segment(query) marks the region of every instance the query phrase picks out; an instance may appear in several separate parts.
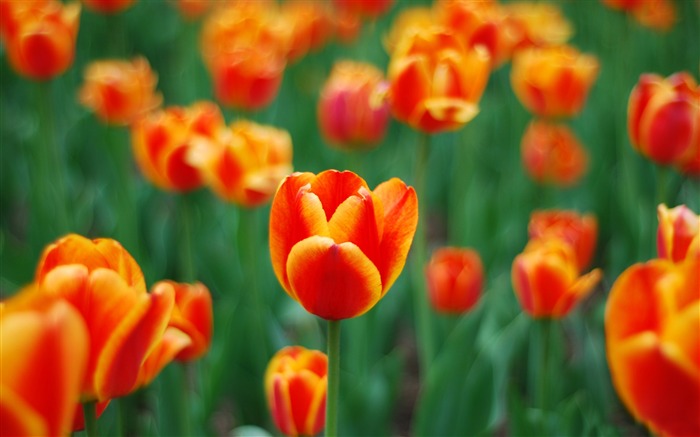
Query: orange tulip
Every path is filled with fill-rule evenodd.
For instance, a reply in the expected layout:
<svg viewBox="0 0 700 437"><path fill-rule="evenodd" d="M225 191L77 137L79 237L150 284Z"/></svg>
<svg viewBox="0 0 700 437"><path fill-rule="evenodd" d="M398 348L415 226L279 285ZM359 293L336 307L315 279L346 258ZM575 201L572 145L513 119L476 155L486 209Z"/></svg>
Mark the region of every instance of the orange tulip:
<svg viewBox="0 0 700 437"><path fill-rule="evenodd" d="M588 156L586 151L574 135L566 125L534 120L529 124L522 138L521 146L522 162L529 175L536 181L543 184L551 184L563 187L567 187L576 184L583 176L587 169L588 161Z"/></svg>
<svg viewBox="0 0 700 437"><path fill-rule="evenodd" d="M380 94L385 90L386 84L382 72L375 67L369 64L347 61L340 61L335 64L329 77L322 88L317 110L319 127L325 140L335 147L342 149L362 149L370 148L380 142L384 138L389 118L389 111L388 104L380 101Z"/></svg>
<svg viewBox="0 0 700 437"><path fill-rule="evenodd" d="M332 24L335 37L342 44L351 44L358 39L362 24L360 17L353 13L345 11L332 11Z"/></svg>
<svg viewBox="0 0 700 437"><path fill-rule="evenodd" d="M611 8L621 10L630 13L637 21L641 25L654 29L662 31L666 31L671 29L677 20L676 7L672 1L664 0L601 0L603 4Z"/></svg>
<svg viewBox="0 0 700 437"><path fill-rule="evenodd" d="M80 4L76 3L64 4L59 1L48 0L33 2L11 1L2 2L2 35L10 64L16 72L31 79L48 80L65 72L73 63L80 16Z"/></svg>
<svg viewBox="0 0 700 437"><path fill-rule="evenodd" d="M398 119L416 129L429 133L458 129L475 117L478 112L478 103L486 86L490 70L490 59L487 51L481 47L471 50L466 49L451 31L437 27L415 28L403 35L392 53L388 71L390 86L390 102L393 114Z"/></svg>
<svg viewBox="0 0 700 437"><path fill-rule="evenodd" d="M376 19L381 15L385 14L392 6L395 0L334 0L335 7L342 11L346 11L358 15Z"/></svg>
<svg viewBox="0 0 700 437"><path fill-rule="evenodd" d="M285 178L278 189L272 204L269 227L271 259L276 276L287 293L311 313L328 320L337 320L359 316L373 307L387 292L402 270L414 235L418 219L417 198L414 189L395 178L381 184L371 192L365 181L354 173L328 170L316 175L309 173L296 173Z"/></svg>
<svg viewBox="0 0 700 437"><path fill-rule="evenodd" d="M287 436L295 437L300 435L311 436L318 434L325 425L325 409L327 385L327 356L319 351L306 349L300 346L289 346L282 349L275 354L269 363L265 375L265 390L272 418L281 432Z"/></svg>
<svg viewBox="0 0 700 437"><path fill-rule="evenodd" d="M383 41L385 48L390 55L394 50L405 33L413 31L416 29L426 28L436 24L433 9L426 7L414 6L410 7L402 8L395 17L388 33L384 36Z"/></svg>
<svg viewBox="0 0 700 437"><path fill-rule="evenodd" d="M170 283L175 292L175 305L169 326L175 327L182 331L191 339L191 343L188 347L177 354L176 359L183 362L197 359L203 356L209 349L212 340L213 320L212 298L208 288L203 283L185 284L166 281Z"/></svg>
<svg viewBox="0 0 700 437"><path fill-rule="evenodd" d="M186 20L194 20L202 16L207 13L214 3L213 0L175 0L175 4L177 9L180 13Z"/></svg>
<svg viewBox="0 0 700 437"><path fill-rule="evenodd" d="M17 436L42 435L65 436L70 434L75 406L79 401L88 358L88 332L82 317L71 305L59 299L50 299L40 295L33 289L28 289L0 304L0 342L2 349L0 356L0 436Z"/></svg>
<svg viewBox="0 0 700 437"><path fill-rule="evenodd" d="M511 72L511 83L516 96L526 109L537 116L546 117L574 117L581 111L585 103L589 90L597 78L599 67L598 59L591 55L583 54L571 46L557 46L559 47L533 48L521 50L514 57Z"/></svg>
<svg viewBox="0 0 700 437"><path fill-rule="evenodd" d="M579 215L576 211L562 210L543 210L532 212L528 227L529 238L533 240L551 238L558 238L571 246L576 256L578 270L582 271L589 265L595 249L598 230L598 225L595 216L591 214Z"/></svg>
<svg viewBox="0 0 700 437"><path fill-rule="evenodd" d="M434 252L425 270L426 279L429 296L433 307L439 312L451 314L460 314L468 311L476 305L480 297L483 287L484 275L482 263L478 253L474 250L448 247L439 249Z"/></svg>
<svg viewBox="0 0 700 437"><path fill-rule="evenodd" d="M129 61L114 60L96 61L88 65L84 74L85 81L78 94L78 98L81 104L92 110L103 122L111 124L124 125L130 124L139 116L159 106L162 101L162 96L155 92L157 77L151 69L147 60L141 56Z"/></svg>
<svg viewBox="0 0 700 437"><path fill-rule="evenodd" d="M281 4L281 18L289 32L290 46L287 55L287 59L292 62L297 61L308 53L319 49L328 42L333 32L333 24L330 11L326 4L313 0L288 0Z"/></svg>
<svg viewBox="0 0 700 437"><path fill-rule="evenodd" d="M666 260L653 260L643 264L635 264L623 272L614 283L607 301L605 317L605 330L608 362L614 387L623 402L635 418L651 429L653 433L662 436L700 436L700 334L700 259L695 258L681 264L674 264Z"/></svg>
<svg viewBox="0 0 700 437"><path fill-rule="evenodd" d="M88 365L81 392L83 401L90 400L102 401L128 394L135 388L140 369L148 354L157 344L166 328L173 307L174 293L171 286L156 288L153 293L147 293L142 273L135 261L118 242L110 239L92 240L73 234L60 239L46 248L39 263L35 280L40 293L63 298L75 307L85 320L90 338Z"/></svg>
<svg viewBox="0 0 700 437"><path fill-rule="evenodd" d="M562 13L560 8L556 4L548 3L522 2L503 3L503 9L509 20L509 28L516 40L516 50L532 47L543 47L564 44L568 42L573 33L573 27Z"/></svg>
<svg viewBox="0 0 700 437"><path fill-rule="evenodd" d="M700 217L684 205L669 209L664 204L660 204L657 210L659 223L657 233L657 251L659 257L677 263L681 262L688 258L700 258Z"/></svg>
<svg viewBox="0 0 700 437"><path fill-rule="evenodd" d="M130 7L137 0L82 0L85 5L90 9L96 12L104 14L112 14L120 12Z"/></svg>
<svg viewBox="0 0 700 437"><path fill-rule="evenodd" d="M602 277L601 271L596 269L584 275L580 276L575 252L569 244L558 238L530 240L524 252L515 257L512 268L512 280L515 293L523 309L534 318L550 318L557 319L565 317L575 306L579 302L589 294Z"/></svg>
<svg viewBox="0 0 700 437"><path fill-rule="evenodd" d="M643 155L660 164L684 165L700 153L700 88L690 74L683 72L672 75L665 79L655 74L643 74L631 92L628 104L628 130L632 146Z"/></svg>
<svg viewBox="0 0 700 437"><path fill-rule="evenodd" d="M211 138L225 126L223 117L218 107L211 102L199 102L187 108L171 107L150 113L136 121L131 128L131 138L135 159L145 177L162 189L183 192L199 188L203 183L199 170L190 163L188 157L198 138Z"/></svg>
<svg viewBox="0 0 700 437"><path fill-rule="evenodd" d="M199 168L209 187L219 196L225 200L249 207L259 206L271 198L280 182L284 177L292 172L292 145L290 136L286 131L269 126L261 125L249 121L239 120L213 138L199 141L190 156L191 162Z"/></svg>

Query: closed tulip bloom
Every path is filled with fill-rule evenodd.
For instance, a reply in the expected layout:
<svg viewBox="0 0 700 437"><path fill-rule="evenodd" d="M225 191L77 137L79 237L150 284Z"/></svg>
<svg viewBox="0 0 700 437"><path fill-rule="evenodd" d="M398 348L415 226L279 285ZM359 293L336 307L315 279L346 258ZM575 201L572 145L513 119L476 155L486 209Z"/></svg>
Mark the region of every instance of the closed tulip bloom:
<svg viewBox="0 0 700 437"><path fill-rule="evenodd" d="M471 310L477 303L482 292L484 277L482 262L477 252L473 250L449 247L439 249L434 252L425 270L426 281L430 300L436 311L449 314L460 314Z"/></svg>
<svg viewBox="0 0 700 437"><path fill-rule="evenodd" d="M523 165L530 177L539 183L567 187L576 184L584 175L588 166L588 154L570 129L565 125L535 120L528 125L521 142L521 153Z"/></svg>
<svg viewBox="0 0 700 437"><path fill-rule="evenodd" d="M559 319L564 317L583 299L588 296L602 276L601 270L596 269L584 275L580 275L575 253L571 246L561 239L555 238L531 240L524 251L515 258L512 268L512 279L514 290L522 308L533 318L544 318Z"/></svg>
<svg viewBox="0 0 700 437"><path fill-rule="evenodd" d="M135 159L141 171L147 179L160 188L171 191L186 192L199 188L204 184L199 170L189 162L188 155L199 137L209 138L225 127L224 119L218 107L211 102L199 102L189 107L170 107L150 113L138 119L131 127L131 141Z"/></svg>
<svg viewBox="0 0 700 437"><path fill-rule="evenodd" d="M683 72L672 75L665 79L655 74L643 74L631 92L628 104L628 130L632 146L643 155L659 164L667 164L682 165L694 158L700 149L700 88L690 74Z"/></svg>
<svg viewBox="0 0 700 437"><path fill-rule="evenodd" d="M177 354L176 359L183 362L198 359L207 353L211 344L213 328L213 311L211 294L208 288L203 284L199 282L192 284L164 281L171 285L175 292L175 304L169 325L177 328L186 334L191 340L191 344Z"/></svg>
<svg viewBox="0 0 700 437"><path fill-rule="evenodd" d="M688 258L700 258L700 217L686 206L682 205L669 209L666 205L660 204L657 209L659 225L657 231L657 250L659 258L667 259L675 263L681 262Z"/></svg>
<svg viewBox="0 0 700 437"><path fill-rule="evenodd" d="M290 62L297 61L307 54L320 49L329 41L333 33L333 24L330 10L325 3L312 0L288 0L280 5L281 20L289 31L290 43L287 58Z"/></svg>
<svg viewBox="0 0 700 437"><path fill-rule="evenodd" d="M667 0L601 0L603 4L613 9L617 9L631 14L638 23L642 25L656 30L667 31L671 29L677 20L676 8L673 1Z"/></svg>
<svg viewBox="0 0 700 437"><path fill-rule="evenodd" d="M90 240L73 233L46 247L39 263L35 280L40 293L65 299L81 314L88 328L90 339L87 370L82 384L81 399L102 401L127 394L135 389L140 369L148 354L156 345L166 329L174 303L174 292L171 287L159 287L149 294L146 290L143 276L137 264L118 242L110 239Z"/></svg>
<svg viewBox="0 0 700 437"><path fill-rule="evenodd" d="M384 14L392 7L394 0L334 0L335 7L342 11L346 11L357 15L373 19L375 19Z"/></svg>
<svg viewBox="0 0 700 437"><path fill-rule="evenodd" d="M70 304L59 299L49 299L36 293L30 288L0 304L0 342L2 349L0 356L0 424L0 436L37 436L41 435L66 436L71 432L75 405L79 402L85 370L87 366L89 341L87 329L82 317Z"/></svg>
<svg viewBox="0 0 700 437"><path fill-rule="evenodd" d="M292 437L300 436L314 436L322 430L325 424L325 409L327 386L327 356L319 351L306 349L300 346L289 346L278 351L269 362L265 375L265 391L270 411L275 424L284 435Z"/></svg>
<svg viewBox="0 0 700 437"><path fill-rule="evenodd" d="M582 271L589 265L595 250L598 231L598 225L595 216L591 214L580 214L575 211L554 209L535 211L531 215L528 227L528 232L530 240L552 238L557 238L569 244L573 249L576 256L578 270Z"/></svg>
<svg viewBox="0 0 700 437"><path fill-rule="evenodd" d="M573 47L569 46L556 46L558 47L532 48L519 51L514 57L511 72L511 83L516 96L526 109L535 115L542 117L573 117L579 114L585 103L590 89L597 77L599 69L599 61L592 55L583 54Z"/></svg>
<svg viewBox="0 0 700 437"><path fill-rule="evenodd" d="M646 425L654 434L662 436L700 436L700 336L700 259L696 258L682 264L674 264L666 260L653 260L643 264L635 264L623 272L613 284L606 306L605 327L607 358L614 387L622 401L635 418Z"/></svg>
<svg viewBox="0 0 700 437"><path fill-rule="evenodd" d="M231 124L229 128L220 131L218 135L210 139L200 140L190 154L189 160L199 168L209 187L224 200L248 207L260 206L272 197L281 180L292 172L292 143L288 132L280 129L243 120L239 120Z"/></svg>
<svg viewBox="0 0 700 437"><path fill-rule="evenodd" d="M410 32L404 33L391 55L388 71L390 86L389 96L392 111L395 117L415 129L428 133L434 133L458 129L475 117L478 112L478 103L486 86L490 71L490 58L488 52L480 46L470 50L465 47L451 31L438 27L412 28Z"/></svg>
<svg viewBox="0 0 700 437"><path fill-rule="evenodd" d="M372 308L387 292L402 270L415 232L418 218L416 191L395 177L370 191L364 179L349 171L328 170L316 175L309 173L296 173L285 178L278 189L272 204L269 229L271 258L275 274L286 292L309 312L327 320L338 320L359 316Z"/></svg>
<svg viewBox="0 0 700 437"><path fill-rule="evenodd" d="M342 61L335 64L329 77L322 88L317 110L319 126L324 139L332 145L341 149L367 149L381 142L384 137L389 119L389 112L388 103L381 100L381 93L387 88L382 72L375 67L369 64L346 61Z"/></svg>
<svg viewBox="0 0 700 437"><path fill-rule="evenodd" d="M532 47L542 47L560 45L567 43L573 34L573 26L566 18L559 7L553 3L517 1L501 5L508 18L509 24L509 31L516 40L516 50Z"/></svg>
<svg viewBox="0 0 700 437"><path fill-rule="evenodd" d="M390 29L383 39L383 43L386 50L390 55L393 52L404 34L415 28L418 29L429 27L435 24L435 16L433 8L418 6L404 7L399 11L393 20Z"/></svg>
<svg viewBox="0 0 700 437"><path fill-rule="evenodd" d="M93 111L102 122L110 124L127 125L143 114L158 107L162 101L162 95L156 92L157 76L151 69L147 60L141 56L130 61L114 60L96 61L88 65L84 73L84 83L78 94L78 98L81 104Z"/></svg>
<svg viewBox="0 0 700 437"><path fill-rule="evenodd" d="M48 80L65 72L73 64L80 17L80 3L63 4L59 1L47 1L31 2L11 1L3 2L2 35L10 64L15 71L21 75L35 80Z"/></svg>
<svg viewBox="0 0 700 437"><path fill-rule="evenodd" d="M96 12L106 14L112 14L120 12L128 8L134 4L136 0L82 0L83 3L90 9Z"/></svg>
<svg viewBox="0 0 700 437"><path fill-rule="evenodd" d="M175 5L181 16L188 20L195 20L201 17L208 12L215 2L212 0L174 0Z"/></svg>

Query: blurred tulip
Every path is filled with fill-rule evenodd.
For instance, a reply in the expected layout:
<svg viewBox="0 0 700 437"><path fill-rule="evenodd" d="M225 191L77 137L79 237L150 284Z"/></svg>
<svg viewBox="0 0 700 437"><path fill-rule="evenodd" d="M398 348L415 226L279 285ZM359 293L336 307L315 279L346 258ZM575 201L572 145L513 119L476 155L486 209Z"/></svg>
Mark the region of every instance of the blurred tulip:
<svg viewBox="0 0 700 437"><path fill-rule="evenodd" d="M230 128L220 131L218 135L206 140L201 139L192 150L188 158L191 163L199 168L208 186L223 199L247 207L256 207L268 201L274 194L277 187L282 179L292 172L292 141L287 131L243 120L231 123Z"/></svg>
<svg viewBox="0 0 700 437"><path fill-rule="evenodd" d="M325 410L327 386L327 356L319 351L306 349L300 346L288 346L278 351L269 362L265 375L265 391L271 415L275 424L284 435L293 437L300 436L314 436L322 430L325 424Z"/></svg>
<svg viewBox="0 0 700 437"><path fill-rule="evenodd" d="M82 315L88 328L90 339L88 366L82 386L82 401L96 400L100 401L129 394L135 387L140 369L148 354L161 338L166 327L174 304L174 292L172 287L165 286L154 289L153 293L147 293L143 276L139 267L133 259L119 243L110 239L89 240L78 235L72 234L58 240L45 249L38 266L35 280L40 293L65 299Z"/></svg>
<svg viewBox="0 0 700 437"><path fill-rule="evenodd" d="M460 314L471 310L477 303L482 292L484 277L483 266L478 253L475 250L449 247L436 250L425 269L426 282L431 302L437 312L452 314Z"/></svg>
<svg viewBox="0 0 700 437"><path fill-rule="evenodd" d="M384 36L383 41L386 50L391 55L404 34L405 33L415 31L412 29L419 29L429 27L436 24L433 9L426 7L415 6L415 7L402 8L397 14L393 21L389 32Z"/></svg>
<svg viewBox="0 0 700 437"><path fill-rule="evenodd" d="M132 6L136 0L81 0L85 5L89 9L99 13L106 14L113 14L121 12Z"/></svg>
<svg viewBox="0 0 700 437"><path fill-rule="evenodd" d="M211 138L225 127L224 119L218 107L211 102L199 102L187 108L171 107L150 113L136 121L131 128L131 139L135 160L146 178L162 189L181 192L191 191L202 186L203 182L199 170L188 161L188 156L198 137Z"/></svg>
<svg viewBox="0 0 700 437"><path fill-rule="evenodd" d="M325 140L332 145L341 149L366 149L374 146L382 141L386 132L389 116L388 103L381 101L381 93L385 91L386 85L382 72L373 65L349 61L340 61L335 64L328 79L322 87L317 110L318 121L321 132Z"/></svg>
<svg viewBox="0 0 700 437"><path fill-rule="evenodd" d="M654 434L662 436L700 436L700 334L700 259L696 258L684 263L675 265L666 260L655 260L642 264L635 264L623 272L614 283L607 301L605 317L605 329L608 363L614 387L624 404L636 419L645 424Z"/></svg>
<svg viewBox="0 0 700 437"><path fill-rule="evenodd" d="M88 332L82 317L70 304L59 299L51 299L40 295L31 287L0 304L0 342L2 349L0 356L0 436L37 436L41 435L62 436L70 435L75 406L79 401L88 358Z"/></svg>
<svg viewBox="0 0 700 437"><path fill-rule="evenodd" d="M208 288L203 284L199 282L193 284L177 283L167 280L175 291L175 304L169 325L178 328L191 339L191 343L188 347L177 354L176 359L183 362L195 360L207 353L211 344L213 325L213 311L211 294Z"/></svg>
<svg viewBox="0 0 700 437"><path fill-rule="evenodd" d="M583 271L590 263L595 250L598 231L598 225L595 216L591 214L581 215L574 211L553 209L536 211L531 214L528 228L528 232L530 240L553 238L558 238L571 246L576 256L578 270Z"/></svg>
<svg viewBox="0 0 700 437"><path fill-rule="evenodd" d="M80 16L80 3L64 4L54 0L44 1L2 1L2 35L9 62L13 69L22 76L38 80L48 80L65 72L73 64Z"/></svg>
<svg viewBox="0 0 700 437"><path fill-rule="evenodd" d="M596 269L580 277L576 254L572 247L563 240L556 238L531 240L523 252L515 258L512 268L512 279L514 290L522 308L533 318L546 318L559 319L567 316L577 303L586 297L600 280L602 276L601 270Z"/></svg>
<svg viewBox="0 0 700 437"><path fill-rule="evenodd" d="M334 0L334 6L340 10L349 12L361 16L375 19L384 14L392 7L394 0Z"/></svg>
<svg viewBox="0 0 700 437"><path fill-rule="evenodd" d="M561 45L567 43L573 34L573 27L556 4L540 2L517 2L504 3L502 7L508 18L510 31L516 40L516 50L532 47L543 47Z"/></svg>
<svg viewBox="0 0 700 437"><path fill-rule="evenodd" d="M330 40L333 33L333 24L330 10L325 3L312 0L286 0L280 7L281 18L289 32L290 46L286 58L291 62L297 61L308 53L319 49Z"/></svg>
<svg viewBox="0 0 700 437"><path fill-rule="evenodd" d="M405 33L392 53L388 71L390 86L390 102L393 114L399 120L418 130L429 133L458 129L475 117L478 112L478 103L486 86L490 71L490 59L487 51L479 46L473 50L467 50L452 32L438 27L414 28Z"/></svg>
<svg viewBox="0 0 700 437"><path fill-rule="evenodd" d="M519 51L514 57L511 72L511 83L516 96L526 109L535 115L542 117L573 117L579 114L585 103L590 89L597 77L599 68L599 63L596 57L592 55L583 54L570 45L544 48L532 48Z"/></svg>
<svg viewBox="0 0 700 437"><path fill-rule="evenodd" d="M162 95L155 92L157 77L151 69L147 60L141 56L130 61L112 60L91 62L84 71L84 83L79 91L78 96L80 103L93 111L102 122L110 124L123 125L128 125L141 115L159 106L162 101Z"/></svg>
<svg viewBox="0 0 700 437"><path fill-rule="evenodd" d="M181 16L187 20L195 20L201 17L209 11L214 4L214 0L173 0L175 5Z"/></svg>
<svg viewBox="0 0 700 437"><path fill-rule="evenodd" d="M664 204L660 204L657 210L659 223L657 233L657 251L659 257L677 263L681 262L688 258L700 258L700 217L684 205L669 209Z"/></svg>
<svg viewBox="0 0 700 437"><path fill-rule="evenodd" d="M631 92L628 104L628 130L632 146L643 155L659 164L672 164L681 166L690 161L700 152L700 89L691 75L685 72L681 72L672 75L665 79L655 74L643 74Z"/></svg>
<svg viewBox="0 0 700 437"><path fill-rule="evenodd" d="M523 165L532 179L542 184L549 184L566 187L576 184L586 172L588 164L588 154L578 140L566 125L534 120L528 125L521 142L521 152Z"/></svg>
<svg viewBox="0 0 700 437"><path fill-rule="evenodd" d="M677 20L676 8L673 1L665 0L601 0L603 4L611 8L621 10L630 13L639 24L654 29L662 31L667 31L671 29Z"/></svg>
<svg viewBox="0 0 700 437"><path fill-rule="evenodd" d="M359 316L372 308L387 292L402 270L414 235L418 219L417 199L414 189L395 178L381 184L371 192L365 181L354 173L328 170L316 175L309 173L296 173L285 178L278 189L272 204L269 227L271 259L276 276L287 293L310 313L329 320L337 320Z"/></svg>
<svg viewBox="0 0 700 437"><path fill-rule="evenodd" d="M361 19L355 14L345 11L332 11L331 20L335 37L340 43L348 45L356 41L359 35L362 25Z"/></svg>

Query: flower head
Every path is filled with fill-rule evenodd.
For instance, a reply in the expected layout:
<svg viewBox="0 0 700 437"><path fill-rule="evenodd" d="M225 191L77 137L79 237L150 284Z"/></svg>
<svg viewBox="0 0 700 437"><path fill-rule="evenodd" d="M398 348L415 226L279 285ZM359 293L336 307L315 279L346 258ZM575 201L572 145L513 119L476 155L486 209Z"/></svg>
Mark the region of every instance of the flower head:
<svg viewBox="0 0 700 437"><path fill-rule="evenodd" d="M657 231L657 251L659 257L677 263L681 262L688 258L700 258L700 217L686 206L682 205L669 209L666 205L660 204L657 209L659 225Z"/></svg>
<svg viewBox="0 0 700 437"><path fill-rule="evenodd" d="M460 314L468 311L476 305L482 292L484 277L483 266L478 253L474 250L450 247L435 250L425 270L426 282L431 303L438 312L453 314Z"/></svg>

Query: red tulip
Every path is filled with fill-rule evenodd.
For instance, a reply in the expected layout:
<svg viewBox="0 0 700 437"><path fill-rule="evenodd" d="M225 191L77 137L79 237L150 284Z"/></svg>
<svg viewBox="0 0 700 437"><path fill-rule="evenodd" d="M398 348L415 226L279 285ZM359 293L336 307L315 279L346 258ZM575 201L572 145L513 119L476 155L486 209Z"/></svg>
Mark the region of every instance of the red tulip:
<svg viewBox="0 0 700 437"><path fill-rule="evenodd" d="M579 215L576 211L560 210L543 210L532 212L528 227L529 238L533 240L538 239L557 238L569 244L574 250L576 257L578 270L582 271L589 265L595 249L598 230L597 219L591 214Z"/></svg>
<svg viewBox="0 0 700 437"><path fill-rule="evenodd" d="M684 205L669 209L664 204L660 204L657 209L659 225L657 231L657 251L660 258L667 259L675 263L681 262L688 258L700 258L700 217Z"/></svg>
<svg viewBox="0 0 700 437"><path fill-rule="evenodd" d="M478 303L483 287L484 275L482 263L478 253L472 249L450 248L441 248L434 252L425 270L426 281L430 300L434 308L439 312L451 314L459 314L469 311Z"/></svg>

